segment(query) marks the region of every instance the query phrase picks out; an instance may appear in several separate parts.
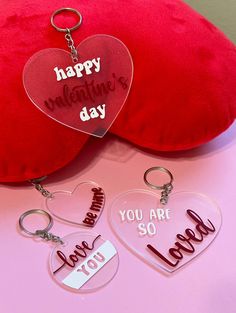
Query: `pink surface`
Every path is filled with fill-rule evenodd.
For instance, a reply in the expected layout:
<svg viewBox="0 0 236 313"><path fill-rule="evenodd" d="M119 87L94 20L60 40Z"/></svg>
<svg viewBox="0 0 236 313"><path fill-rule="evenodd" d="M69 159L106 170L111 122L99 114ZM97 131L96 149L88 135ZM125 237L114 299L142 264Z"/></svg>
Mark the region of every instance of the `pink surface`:
<svg viewBox="0 0 236 313"><path fill-rule="evenodd" d="M17 224L20 214L29 209L43 207L44 199L30 185L1 185L1 192L0 229L1 257L0 312L7 313L76 312L149 313L156 312L227 313L236 312L235 298L236 288L236 268L235 264L236 254L234 232L236 216L235 204L236 200L235 186L236 178L236 123L228 131L210 143L198 149L182 153L154 155L150 153L141 151L113 137L107 137L103 139L91 139L77 159L65 169L49 177L46 186L51 192L60 189L71 190L80 182L86 180L93 180L103 187L106 193L107 200L103 214L94 229L113 242L119 251L120 259L120 264L118 273L110 284L94 293L80 295L68 292L58 286L49 276L48 263L52 245L41 241L27 238L19 232ZM187 190L205 193L216 200L222 209L223 221L222 227L216 239L204 253L180 270L168 277L148 266L127 250L114 235L108 223L107 216L108 206L117 194L132 188L142 188L147 189L142 180L143 173L149 167L157 165L167 167L174 175L174 183L175 191ZM77 231L78 227L55 221L53 229L54 233L62 236Z"/></svg>

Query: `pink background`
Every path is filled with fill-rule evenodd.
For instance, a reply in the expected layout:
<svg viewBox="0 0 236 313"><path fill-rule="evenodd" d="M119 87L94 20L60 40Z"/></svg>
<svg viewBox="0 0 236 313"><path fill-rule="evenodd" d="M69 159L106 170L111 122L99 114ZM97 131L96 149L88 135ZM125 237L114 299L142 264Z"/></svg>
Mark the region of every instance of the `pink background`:
<svg viewBox="0 0 236 313"><path fill-rule="evenodd" d="M187 152L154 155L140 150L114 137L108 136L104 139L91 139L77 159L64 169L50 176L46 181L45 185L51 192L58 189L71 190L80 182L87 180L92 180L103 186L107 196L107 200L104 212L94 230L113 242L119 251L120 259L119 271L110 284L94 293L80 295L68 292L58 286L51 278L48 272L48 265L52 244L48 244L41 241L28 238L20 233L17 225L19 216L25 211L34 208L43 208L44 198L29 185L1 185L0 234L1 271L0 296L0 312L4 313L81 312L94 312L98 313L111 312L115 313L174 312L209 313L236 312L235 298L236 290L236 250L234 230L236 223L236 194L235 190L236 176L236 123L225 133L210 143L197 149ZM174 174L175 182L175 191L187 190L205 193L216 200L222 209L223 221L222 227L218 236L211 246L200 256L168 278L159 272L148 266L127 250L114 235L109 225L107 217L107 210L111 202L117 194L132 188L142 188L147 189L143 182L142 177L145 170L152 166L165 166ZM62 236L77 231L78 227L55 221L53 229L54 233Z"/></svg>

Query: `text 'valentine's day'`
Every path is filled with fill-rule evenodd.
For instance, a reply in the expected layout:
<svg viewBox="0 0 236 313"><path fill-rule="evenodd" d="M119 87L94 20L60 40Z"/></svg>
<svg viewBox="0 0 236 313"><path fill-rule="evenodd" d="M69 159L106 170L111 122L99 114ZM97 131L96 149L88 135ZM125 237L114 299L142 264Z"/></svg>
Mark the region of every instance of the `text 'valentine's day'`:
<svg viewBox="0 0 236 313"><path fill-rule="evenodd" d="M90 75L94 72L98 73L100 70L100 57L98 57L98 58L90 60L88 60L82 63L78 63L73 66L69 66L64 70L57 67L54 68L55 74L56 72L56 77L57 81L65 80L65 79L73 77L81 78L85 75ZM93 108L88 109L85 107L83 107L80 113L80 118L83 122L100 117L102 119L106 118L105 117L105 110L106 104L101 104L96 107L91 107Z"/></svg>
<svg viewBox="0 0 236 313"><path fill-rule="evenodd" d="M111 78L107 81L105 69L102 74L102 76L97 76L101 70L101 58L97 57L82 63L78 63L73 66L68 66L64 69L57 66L53 68L58 83L63 84L58 95L56 96L50 97L44 101L45 107L51 112L55 112L59 110L68 111L79 105L78 117L82 122L86 122L98 119L104 120L106 118L108 107L107 103L103 103L108 100L109 94L117 92L121 88L125 90L128 88L128 81L125 77L116 75L115 73L112 73ZM69 78L68 85L63 83Z"/></svg>

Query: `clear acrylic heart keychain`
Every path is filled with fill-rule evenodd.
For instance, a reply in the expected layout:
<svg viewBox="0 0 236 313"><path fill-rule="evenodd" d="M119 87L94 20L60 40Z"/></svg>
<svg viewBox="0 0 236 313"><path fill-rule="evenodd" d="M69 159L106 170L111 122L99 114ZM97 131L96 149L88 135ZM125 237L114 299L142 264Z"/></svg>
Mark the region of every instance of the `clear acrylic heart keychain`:
<svg viewBox="0 0 236 313"><path fill-rule="evenodd" d="M95 291L108 283L115 275L118 268L119 260L117 251L113 244L108 240L103 239L101 235L88 231L81 230L61 238L49 232L53 225L53 220L50 214L43 210L38 209L35 209L24 212L20 217L19 222L20 229L29 236L42 238L47 241L51 241L55 243L55 246L51 252L49 265L52 278L62 287L70 291L79 292L88 292ZM38 230L31 230L33 224L26 220L30 216L40 215L46 218L48 224L45 228Z"/></svg>
<svg viewBox="0 0 236 313"><path fill-rule="evenodd" d="M59 48L53 48L45 49L35 53L26 63L23 72L23 83L28 96L35 106L49 117L66 126L98 137L103 137L112 124L122 108L128 96L132 82L133 76L133 63L129 50L122 41L112 36L103 34L97 34L83 40L76 49L72 36L72 32L81 27L82 21L82 16L78 10L71 8L61 8L53 13L51 17L51 24L56 30L65 34L65 38L70 52L64 50ZM64 14L73 14L77 19L75 26L68 28L62 28L57 26L56 21L57 17L66 15Z"/></svg>
<svg viewBox="0 0 236 313"><path fill-rule="evenodd" d="M95 183L96 182L88 181L79 183L72 191L58 190L54 192L50 192L42 186L42 182L47 176L41 178L35 179L29 181L45 198L45 207L53 216L62 221L77 225L86 227L90 228L94 227L101 216L105 205L105 193L102 187Z"/></svg>
<svg viewBox="0 0 236 313"><path fill-rule="evenodd" d="M207 196L203 194L192 192L177 192L172 194L173 184L173 177L171 173L168 169L161 167L154 167L147 170L144 175L144 181L147 186L157 190L161 190L161 198L157 193L147 190L138 189L125 192L116 197L109 209L109 220L113 230L117 236L125 246L148 264L159 270L162 270L167 273L171 273L175 271L191 261L212 243L220 229L221 225L221 213L217 204ZM162 185L156 185L149 181L149 175L154 172L165 175L169 179Z"/></svg>

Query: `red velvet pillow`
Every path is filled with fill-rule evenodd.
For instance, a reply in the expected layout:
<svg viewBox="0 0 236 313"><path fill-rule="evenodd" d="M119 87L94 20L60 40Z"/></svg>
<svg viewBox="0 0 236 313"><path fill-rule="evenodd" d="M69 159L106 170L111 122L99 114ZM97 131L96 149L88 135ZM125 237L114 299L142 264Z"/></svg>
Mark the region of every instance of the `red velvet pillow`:
<svg viewBox="0 0 236 313"><path fill-rule="evenodd" d="M1 44L0 48L1 62L1 83L0 96L1 100L0 131L0 182L20 181L48 174L64 166L80 151L88 136L63 126L44 115L28 99L23 88L22 79L22 70L29 57L39 50L51 47L66 48L63 34L54 30L50 24L50 17L53 11L61 7L75 7L83 14L83 25L72 34L76 45L87 36L102 33L112 35L122 40L128 47L133 57L135 71L132 89L124 108L111 128L112 132L143 147L158 150L174 150L191 148L207 141L225 130L234 120L236 108L236 54L234 45L209 22L182 2L167 0L129 0L66 1L58 0L34 2L30 0L23 1L6 2L4 10L0 12L1 32Z"/></svg>
<svg viewBox="0 0 236 313"><path fill-rule="evenodd" d="M121 25L125 25L126 35L120 36L127 42L133 56L135 68L135 75L132 90L127 102L112 128L112 132L140 146L156 150L168 151L189 149L209 141L229 127L235 119L236 111L236 50L234 45L212 24L181 1L161 0L148 2L142 1L131 1L138 3L134 9L126 7L128 15L123 16ZM135 11L135 15L128 12ZM124 24L127 18L129 23Z"/></svg>

